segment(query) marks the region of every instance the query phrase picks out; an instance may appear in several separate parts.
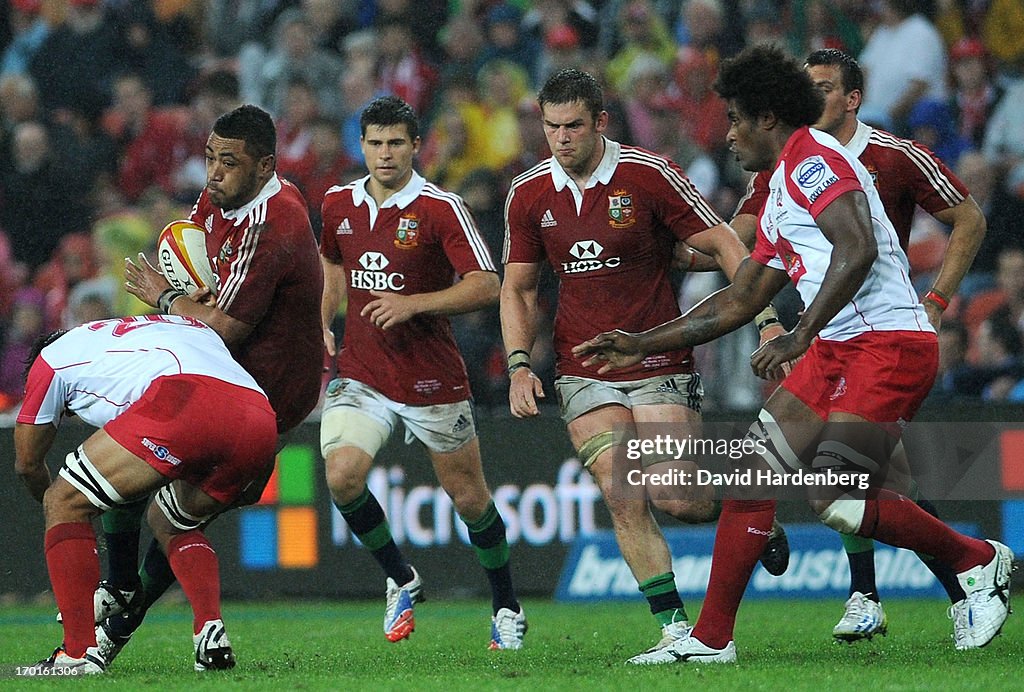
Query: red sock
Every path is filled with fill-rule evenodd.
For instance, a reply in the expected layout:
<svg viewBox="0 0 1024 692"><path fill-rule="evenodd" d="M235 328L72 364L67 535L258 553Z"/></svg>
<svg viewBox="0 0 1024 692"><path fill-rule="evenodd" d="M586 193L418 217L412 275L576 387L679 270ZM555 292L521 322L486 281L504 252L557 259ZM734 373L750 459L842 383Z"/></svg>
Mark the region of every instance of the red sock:
<svg viewBox="0 0 1024 692"><path fill-rule="evenodd" d="M194 615L194 633L198 633L205 622L221 618L220 599L219 564L217 555L202 532L195 530L173 537L168 545L168 560L172 569L192 607Z"/></svg>
<svg viewBox="0 0 1024 692"><path fill-rule="evenodd" d="M44 541L46 561L55 598L62 616L64 635L64 649L69 656L81 659L88 647L96 646L94 616L93 595L100 578L100 571L95 534L90 523L78 522L57 524L46 532Z"/></svg>
<svg viewBox="0 0 1024 692"><path fill-rule="evenodd" d="M965 571L975 566L987 564L994 556L994 548L984 541L962 535L928 513L908 498L887 490L879 490L875 499L867 499L864 518L858 535L879 540L887 544L927 554L949 565L958 573Z"/></svg>
<svg viewBox="0 0 1024 692"><path fill-rule="evenodd" d="M712 565L707 593L693 635L708 647L722 648L732 640L736 614L749 579L767 542L775 514L775 500L753 501L723 500L714 546Z"/></svg>

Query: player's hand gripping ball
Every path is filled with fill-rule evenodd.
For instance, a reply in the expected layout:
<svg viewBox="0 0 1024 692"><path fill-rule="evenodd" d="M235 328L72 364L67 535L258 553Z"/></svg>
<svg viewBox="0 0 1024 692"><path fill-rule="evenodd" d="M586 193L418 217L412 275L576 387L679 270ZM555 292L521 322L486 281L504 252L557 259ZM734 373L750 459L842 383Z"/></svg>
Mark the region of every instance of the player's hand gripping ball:
<svg viewBox="0 0 1024 692"><path fill-rule="evenodd" d="M170 223L162 230L158 238L157 249L158 268L172 287L189 294L200 288L208 288L215 297L218 291L217 279L206 249L206 233L203 228L187 220L178 220Z"/></svg>

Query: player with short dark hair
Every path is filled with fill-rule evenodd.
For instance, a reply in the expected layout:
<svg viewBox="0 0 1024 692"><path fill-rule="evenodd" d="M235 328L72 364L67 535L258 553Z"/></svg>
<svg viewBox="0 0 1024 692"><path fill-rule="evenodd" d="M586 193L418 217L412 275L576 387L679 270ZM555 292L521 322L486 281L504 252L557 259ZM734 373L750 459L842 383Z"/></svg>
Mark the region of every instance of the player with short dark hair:
<svg viewBox="0 0 1024 692"><path fill-rule="evenodd" d="M737 328L768 303L789 279L795 283L807 306L793 330L762 345L751 357L751 367L761 376L774 376L785 363L801 358L763 408L748 434L763 450L741 461L739 466L786 476L835 470L869 475L888 460L904 424L911 419L933 383L938 357L936 334L910 283L908 263L866 168L830 135L810 128L824 109L822 95L804 69L775 46L758 45L723 63L715 89L728 102L730 124L727 140L739 163L748 171L772 170L768 203L759 215L756 245L729 285L679 318L640 333L607 332L575 347L572 352L602 373L634 365L651 354L706 342ZM898 493L874 486L865 493L843 484L820 489L809 500L822 521L835 530L930 554L954 567L966 596L967 636L974 646L984 646L999 632L1008 614L1012 551L998 542L973 539L956 532ZM770 530L777 502L751 488L756 500L741 492L723 501L707 594L698 622L687 637L652 655L646 662L735 662L733 627L742 595Z"/></svg>
<svg viewBox="0 0 1024 692"><path fill-rule="evenodd" d="M369 175L350 184L331 188L324 199L321 249L325 280L321 317L325 344L331 356L338 350L330 327L339 306L348 299L343 346L337 354L338 378L329 383L321 419L321 446L330 494L350 529L371 552L386 575L385 637L393 643L408 638L415 626L414 606L423 597L421 577L396 546L382 508L367 486L367 477L379 452L401 423L408 443L417 438L427 448L436 476L469 530L470 541L487 576L492 592L491 649L521 649L528 622L513 590L506 530L484 478L471 394L465 366L451 332L448 316L478 310L497 301L499 284L490 253L463 199L424 180L412 167L420 145L418 121L412 107L394 95L375 99L361 114L361 144Z"/></svg>
<svg viewBox="0 0 1024 692"><path fill-rule="evenodd" d="M510 410L516 418L537 417L544 387L531 369L531 353L537 338L539 312L537 290L545 259L559 278L560 288L554 328L557 377L555 386L563 419L580 460L601 489L621 551L662 633L651 653L686 635L687 615L676 585L669 548L650 508L651 503L683 521L713 521L717 508L711 494L698 491L686 498L663 496L644 487L630 494L617 485L625 469L617 469L616 451L642 427L670 423L699 426L703 388L688 347L657 355L621 373L597 377L570 354L570 348L599 329L608 329L625 321L633 329L647 329L680 314L668 276L675 241L683 239L715 259L730 277L746 254L741 242L674 163L657 154L609 140L604 134L608 121L601 86L591 74L570 68L551 76L538 94L544 130L552 156L514 179L505 204L505 271L501 297L502 332L508 360ZM676 462L653 456L629 464L648 467Z"/></svg>
<svg viewBox="0 0 1024 692"><path fill-rule="evenodd" d="M188 218L207 231L206 248L218 278L215 302L204 295L188 296L171 288L167 280L140 255L139 264L126 260L126 289L161 312L196 318L211 327L222 337L236 359L261 385L276 412L278 433L284 434L300 423L314 409L320 394L323 354L318 312L323 283L315 236L310 225L307 206L299 190L276 173L276 130L270 115L256 106L246 104L218 117L206 143L207 183ZM97 622L103 622L98 634L111 661L141 622L146 610L175 580L160 551L152 543L138 573L138 512L109 512L104 521L110 571L108 581L101 584L96 597ZM239 503L256 502L274 468L268 463L261 479L250 486ZM131 612L123 617L104 619L129 607Z"/></svg>
<svg viewBox="0 0 1024 692"><path fill-rule="evenodd" d="M104 672L109 662L97 642L92 597L100 573L91 518L122 504L142 499L159 489L149 511L148 522L192 606L196 670L232 668L236 661L221 618L218 557L200 528L206 519L230 505L273 459L276 430L274 411L253 378L234 361L217 333L197 320L174 316L144 316L92 322L41 341L32 355L25 396L15 427L16 469L35 499L43 503L46 520L45 554L53 590L62 615L64 642L42 666L67 670L74 674ZM53 444L58 426L65 415L75 415L100 429L69 455L52 483L44 459Z"/></svg>
<svg viewBox="0 0 1024 692"><path fill-rule="evenodd" d="M933 327L939 327L942 314L970 266L984 236L987 226L982 210L956 175L924 146L862 123L856 116L862 100L864 78L857 60L838 49L825 49L809 53L804 65L814 84L824 93L825 109L814 127L829 133L861 161L872 176L887 215L896 230L901 248L907 252L914 214L918 206L952 229L943 262L922 302ZM849 560L851 576L850 594L843 616L833 629L833 636L846 642L886 633L887 619L880 602L875 579L873 541L850 534L841 535ZM731 223L751 248L756 234L757 217L768 196L770 169L753 175ZM926 555L925 562L946 590L952 604L954 635L958 648L969 648L970 639L965 637L964 594L951 568ZM932 504L919 496L913 481L901 490L934 515L938 515ZM898 477L909 480L909 471L902 445L898 445L892 464L903 472Z"/></svg>

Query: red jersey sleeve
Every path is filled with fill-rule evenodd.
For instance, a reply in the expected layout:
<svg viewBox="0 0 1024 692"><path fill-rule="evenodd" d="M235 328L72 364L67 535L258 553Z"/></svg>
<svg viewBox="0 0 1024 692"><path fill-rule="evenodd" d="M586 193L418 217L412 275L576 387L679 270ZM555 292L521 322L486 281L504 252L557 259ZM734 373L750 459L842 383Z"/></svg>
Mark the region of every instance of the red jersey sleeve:
<svg viewBox="0 0 1024 692"><path fill-rule="evenodd" d="M965 200L970 193L968 189L947 166L926 147L908 139L904 152L906 159L904 176L913 191L914 201L930 215L958 205Z"/></svg>
<svg viewBox="0 0 1024 692"><path fill-rule="evenodd" d="M490 251L479 231L471 214L461 198L451 193L444 193L442 205L448 209L442 223L443 232L441 240L446 256L458 275L462 276L473 271L496 271Z"/></svg>
<svg viewBox="0 0 1024 692"><path fill-rule="evenodd" d="M322 224L320 243L320 254L333 264L340 264L342 260L340 246L337 240L337 229L342 221L342 214L338 208L342 193L339 188L333 188L325 195L321 210Z"/></svg>
<svg viewBox="0 0 1024 692"><path fill-rule="evenodd" d="M740 200L733 215L735 217L745 213L758 217L768 197L771 171L760 171L749 178L744 195Z"/></svg>
<svg viewBox="0 0 1024 692"><path fill-rule="evenodd" d="M677 238L684 240L690 236L723 223L722 219L675 163L666 160L667 165L659 168L661 174L660 178L651 176L661 188L655 195L660 209L662 222L670 229Z"/></svg>
<svg viewBox="0 0 1024 692"><path fill-rule="evenodd" d="M524 185L517 186L514 182L505 205L505 235L502 260L505 264L513 262L536 263L544 260L545 252L540 235L540 219L535 217L530 207L529 196ZM550 184L550 179L544 178L542 184Z"/></svg>

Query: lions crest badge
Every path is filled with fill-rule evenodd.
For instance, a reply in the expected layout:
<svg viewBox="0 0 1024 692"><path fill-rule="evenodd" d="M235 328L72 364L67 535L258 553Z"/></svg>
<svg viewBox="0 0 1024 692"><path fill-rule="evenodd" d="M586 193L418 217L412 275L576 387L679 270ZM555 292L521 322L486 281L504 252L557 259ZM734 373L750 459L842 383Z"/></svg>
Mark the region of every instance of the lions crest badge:
<svg viewBox="0 0 1024 692"><path fill-rule="evenodd" d="M627 190L616 190L609 197L609 223L614 228L627 228L635 224L636 220L631 195Z"/></svg>
<svg viewBox="0 0 1024 692"><path fill-rule="evenodd" d="M418 246L419 224L419 219L413 214L408 214L401 217L396 231L394 243L395 247L405 250L412 249Z"/></svg>

